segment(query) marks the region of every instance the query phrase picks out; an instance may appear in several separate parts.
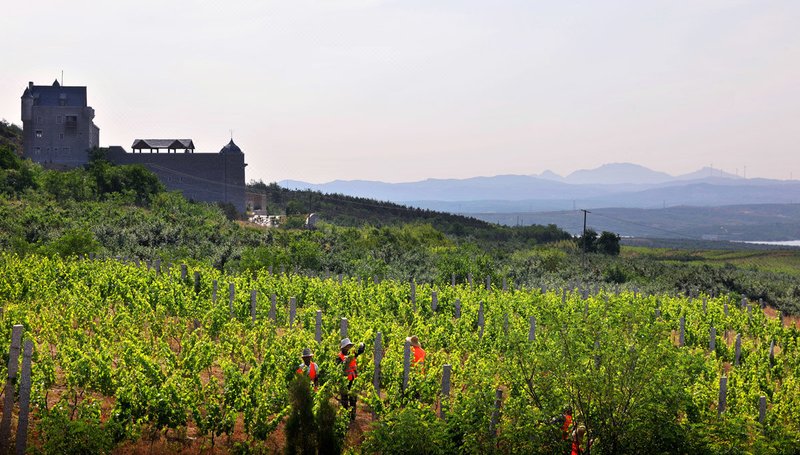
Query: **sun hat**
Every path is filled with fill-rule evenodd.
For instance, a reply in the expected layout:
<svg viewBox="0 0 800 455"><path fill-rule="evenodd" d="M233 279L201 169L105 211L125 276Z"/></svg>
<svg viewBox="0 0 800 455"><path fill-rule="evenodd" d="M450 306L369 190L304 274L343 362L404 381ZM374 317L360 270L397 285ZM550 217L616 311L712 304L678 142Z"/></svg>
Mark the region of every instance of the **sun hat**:
<svg viewBox="0 0 800 455"><path fill-rule="evenodd" d="M346 347L347 346L353 346L353 344L350 340L349 338L345 338L341 340L340 345L340 349L342 349Z"/></svg>
<svg viewBox="0 0 800 455"><path fill-rule="evenodd" d="M421 347L421 345L417 336L415 335L409 337L407 337L406 340L408 342L413 346L422 348Z"/></svg>
<svg viewBox="0 0 800 455"><path fill-rule="evenodd" d="M304 348L302 352L302 356L300 356L304 358L309 357L313 357L313 353L311 352L310 348Z"/></svg>

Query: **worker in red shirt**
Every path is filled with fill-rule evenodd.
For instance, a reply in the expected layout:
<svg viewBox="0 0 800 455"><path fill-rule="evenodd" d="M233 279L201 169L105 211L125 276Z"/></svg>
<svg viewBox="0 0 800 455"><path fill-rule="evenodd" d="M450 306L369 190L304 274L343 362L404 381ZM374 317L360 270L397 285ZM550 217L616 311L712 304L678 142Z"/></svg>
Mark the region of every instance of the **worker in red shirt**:
<svg viewBox="0 0 800 455"><path fill-rule="evenodd" d="M423 349L419 340L419 338L415 335L409 337L405 340L410 343L411 349L413 354L412 365L417 367L420 371L424 372L424 365L426 353Z"/></svg>
<svg viewBox="0 0 800 455"><path fill-rule="evenodd" d="M302 363L297 367L296 374L307 375L314 385L315 390L317 390L318 382L319 368L316 363L312 361L313 354L309 348L304 348L302 352Z"/></svg>
<svg viewBox="0 0 800 455"><path fill-rule="evenodd" d="M350 419L355 421L356 411L357 398L356 394L350 393L353 383L357 376L357 363L356 358L364 352L365 346L363 342L359 344L359 346L355 353L351 355L349 350L354 346L349 338L343 338L340 343L340 350L334 362L338 365L342 365L344 374L348 380L348 384L347 388L341 391L341 403L344 408L350 410Z"/></svg>

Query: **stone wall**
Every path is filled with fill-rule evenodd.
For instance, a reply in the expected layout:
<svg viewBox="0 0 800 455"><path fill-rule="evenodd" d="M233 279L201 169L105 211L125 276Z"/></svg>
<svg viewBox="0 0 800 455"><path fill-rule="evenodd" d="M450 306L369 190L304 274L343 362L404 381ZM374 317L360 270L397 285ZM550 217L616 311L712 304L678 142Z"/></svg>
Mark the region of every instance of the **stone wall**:
<svg viewBox="0 0 800 455"><path fill-rule="evenodd" d="M115 147L108 153L108 159L115 164L142 164L157 175L163 184L170 190L181 191L187 199L208 202L230 202L242 214L245 210L245 168L244 154L197 153L128 153Z"/></svg>

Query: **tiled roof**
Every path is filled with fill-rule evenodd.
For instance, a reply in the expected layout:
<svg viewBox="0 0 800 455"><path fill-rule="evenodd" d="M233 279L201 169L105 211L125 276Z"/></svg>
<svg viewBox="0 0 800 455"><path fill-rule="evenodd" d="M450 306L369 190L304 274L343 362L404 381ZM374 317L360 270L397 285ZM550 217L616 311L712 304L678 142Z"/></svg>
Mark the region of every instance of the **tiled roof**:
<svg viewBox="0 0 800 455"><path fill-rule="evenodd" d="M191 149L191 150L195 149L192 139L137 139L133 141L132 149Z"/></svg>
<svg viewBox="0 0 800 455"><path fill-rule="evenodd" d="M23 96L29 95L33 97L35 105L44 106L56 106L87 107L87 102L86 87L74 86L61 86L57 81L51 86L45 86L33 85L27 88L23 94Z"/></svg>

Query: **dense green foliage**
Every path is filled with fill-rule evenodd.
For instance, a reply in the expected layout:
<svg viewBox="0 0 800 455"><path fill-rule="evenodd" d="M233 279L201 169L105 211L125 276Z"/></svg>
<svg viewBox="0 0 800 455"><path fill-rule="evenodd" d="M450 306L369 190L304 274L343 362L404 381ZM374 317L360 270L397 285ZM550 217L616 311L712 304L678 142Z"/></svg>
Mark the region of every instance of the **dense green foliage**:
<svg viewBox="0 0 800 455"><path fill-rule="evenodd" d="M178 194L165 192L153 175L140 166L110 166L99 152L87 168L63 172L46 170L15 155L7 146L0 148L0 248L21 254L69 255L88 254L168 261L186 260L233 272L271 267L275 270L327 271L365 278L450 282L453 274L460 283L471 275L477 279L490 275L496 283L501 277L530 286L555 286L570 282L612 283L664 292L706 289L717 293L732 291L763 300L785 312L800 314L800 285L792 274L766 272L751 268L694 266L660 260L649 256L614 258L590 253L583 261L573 240L562 240L554 246L547 246L550 241L564 239L566 234L554 227L503 228L467 218L369 201L365 202L307 192L292 192L268 185L280 201L307 200L339 205L333 213L349 213L354 219L367 212L379 214L380 227L367 225L345 227L323 222L317 230L285 229L264 229L230 221L224 210L216 205L189 202ZM613 256L618 246L616 235L605 232L592 238L591 247ZM447 233L448 226L467 226L459 234ZM351 201L358 211L343 210Z"/></svg>
<svg viewBox="0 0 800 455"><path fill-rule="evenodd" d="M247 187L251 191L266 194L269 213L304 214L318 212L327 222L341 226L375 226L400 225L410 223L420 223L429 224L442 233L459 238L470 238L480 242L490 242L492 247L514 248L569 239L571 235L553 225L541 226L510 227L490 223L470 217L404 206L398 204L337 194L324 194L320 192L306 190L294 191L283 188L274 183L268 185L262 182L254 182Z"/></svg>
<svg viewBox="0 0 800 455"><path fill-rule="evenodd" d="M360 376L353 389L379 417L374 435L368 432L365 450L387 453L415 452L506 453L558 453L565 449L558 425L551 423L568 404L575 410L575 422L586 427L592 453L792 453L800 442L800 332L766 317L757 306L740 308L737 296L687 298L670 294L646 295L602 289L595 293L529 290L472 289L467 285L417 285L413 304L408 283L328 279L268 273L225 275L209 267L192 267L183 281L177 266L165 273L111 260L93 261L1 254L0 259L0 350L7 352L11 324L24 324L26 338L34 341L33 382L34 428L51 435L42 450L64 451L91 434L96 448L129 444L155 432L177 437L191 427L204 437L198 443L205 447L230 441L237 418L243 422L245 443L260 448L286 417L299 410L308 426L313 421L308 388L289 393L301 349L312 346L323 376L315 401L337 389L343 379L333 362L338 346L340 317L348 317L350 338L371 345L377 331L382 333L381 399L372 389L372 348L358 359ZM428 354L424 371L414 370L407 393L401 393L404 339L418 333ZM453 365L451 397L439 398L442 365ZM727 410L717 416L719 378L724 372L728 381ZM733 336L742 334L742 361L734 366ZM766 425L758 424L758 397L767 396ZM686 319L686 347L676 346L680 316ZM316 345L314 323L317 309L322 310L322 342ZM493 432L490 423L498 388L503 396ZM714 351L708 351L708 333L712 325L720 333ZM289 297L297 298L296 324L289 326ZM268 319L270 294L276 294L276 323ZM258 291L255 322L250 313L250 289ZM529 341L529 317L536 319L535 341ZM227 283L234 283L236 291L229 305ZM485 327L478 326L480 306L485 310ZM770 360L769 346L772 341L780 348ZM433 291L437 291L438 309L430 308ZM192 284L192 272L200 272L200 286ZM348 419L341 410L332 427ZM434 416L440 406L447 415L443 421ZM461 303L461 318L454 317L456 301Z"/></svg>

